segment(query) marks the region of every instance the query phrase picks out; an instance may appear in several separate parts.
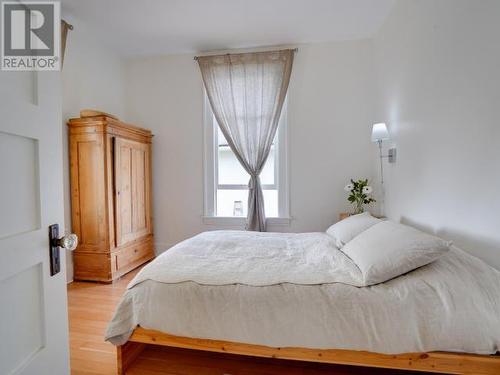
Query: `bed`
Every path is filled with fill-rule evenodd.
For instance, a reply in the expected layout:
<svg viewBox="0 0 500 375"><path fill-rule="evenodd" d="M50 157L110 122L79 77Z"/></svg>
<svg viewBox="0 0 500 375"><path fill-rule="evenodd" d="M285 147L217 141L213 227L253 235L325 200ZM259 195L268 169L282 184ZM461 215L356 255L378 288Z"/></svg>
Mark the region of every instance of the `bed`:
<svg viewBox="0 0 500 375"><path fill-rule="evenodd" d="M480 260L455 247L432 263L380 284L363 287L359 267L339 249L332 237L325 233L279 234L232 231L206 232L178 244L141 270L128 287L107 329L106 340L118 346L118 367L122 374L146 344L150 344L285 359L452 373L500 374L500 357L496 354L500 346L500 273Z"/></svg>

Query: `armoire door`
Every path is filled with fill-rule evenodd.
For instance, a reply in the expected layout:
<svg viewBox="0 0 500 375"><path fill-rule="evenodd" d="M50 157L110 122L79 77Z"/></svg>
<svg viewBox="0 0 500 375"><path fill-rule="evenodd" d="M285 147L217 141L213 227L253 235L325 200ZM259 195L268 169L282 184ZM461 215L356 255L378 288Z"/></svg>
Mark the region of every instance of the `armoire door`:
<svg viewBox="0 0 500 375"><path fill-rule="evenodd" d="M114 154L115 160L115 208L116 238L117 246L121 245L151 233L150 194L150 144L138 142L116 137L115 142Z"/></svg>
<svg viewBox="0 0 500 375"><path fill-rule="evenodd" d="M103 135L95 132L90 133L72 134L69 141L72 208L72 228L79 238L79 251L86 252L106 252L108 244L106 201L106 197Z"/></svg>

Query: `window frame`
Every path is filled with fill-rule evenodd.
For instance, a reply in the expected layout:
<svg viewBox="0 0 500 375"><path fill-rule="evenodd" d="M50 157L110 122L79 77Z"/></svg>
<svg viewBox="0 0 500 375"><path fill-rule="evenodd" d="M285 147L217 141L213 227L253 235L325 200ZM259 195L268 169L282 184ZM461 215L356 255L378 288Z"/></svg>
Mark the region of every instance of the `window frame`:
<svg viewBox="0 0 500 375"><path fill-rule="evenodd" d="M217 198L217 189L224 188L222 189L239 190L248 189L248 185L230 184L218 184L218 125L215 121L207 95L204 89L203 118L204 160L204 208L203 223L208 224L235 226L241 227L246 221L246 217L220 216L216 216ZM275 161L274 184L268 184L262 185L262 189L276 189L278 192L278 217L273 217L267 218L268 225L289 225L291 220L289 209L289 181L288 177L289 173L288 156L288 129L287 118L288 100L285 99L275 142Z"/></svg>

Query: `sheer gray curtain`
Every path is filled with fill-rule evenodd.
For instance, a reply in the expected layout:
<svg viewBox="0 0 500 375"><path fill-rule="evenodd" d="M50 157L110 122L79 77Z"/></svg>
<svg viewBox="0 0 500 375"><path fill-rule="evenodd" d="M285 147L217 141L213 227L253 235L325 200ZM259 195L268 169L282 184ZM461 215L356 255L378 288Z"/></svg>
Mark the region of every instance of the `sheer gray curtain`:
<svg viewBox="0 0 500 375"><path fill-rule="evenodd" d="M73 30L73 26L69 24L64 20L61 19L61 70L62 70L64 62L64 58L65 54L66 46L68 32L69 30Z"/></svg>
<svg viewBox="0 0 500 375"><path fill-rule="evenodd" d="M250 174L248 203L247 230L266 231L266 224L263 194L259 176L269 154L276 132L291 73L294 54L293 50L281 50L279 51L233 54L197 57L206 91L215 117L231 149L243 167Z"/></svg>

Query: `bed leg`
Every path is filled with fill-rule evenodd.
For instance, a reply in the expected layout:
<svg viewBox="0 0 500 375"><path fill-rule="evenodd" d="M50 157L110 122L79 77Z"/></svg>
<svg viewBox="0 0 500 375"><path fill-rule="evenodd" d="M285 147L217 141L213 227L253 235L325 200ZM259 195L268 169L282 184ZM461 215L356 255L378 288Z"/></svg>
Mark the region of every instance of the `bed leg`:
<svg viewBox="0 0 500 375"><path fill-rule="evenodd" d="M141 353L145 349L146 344L133 342L129 341L123 345L117 347L117 375L125 375L128 368Z"/></svg>

